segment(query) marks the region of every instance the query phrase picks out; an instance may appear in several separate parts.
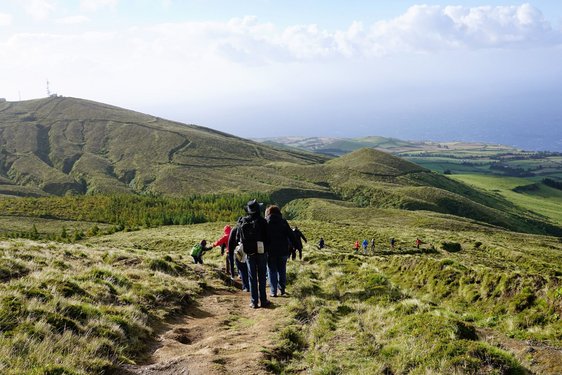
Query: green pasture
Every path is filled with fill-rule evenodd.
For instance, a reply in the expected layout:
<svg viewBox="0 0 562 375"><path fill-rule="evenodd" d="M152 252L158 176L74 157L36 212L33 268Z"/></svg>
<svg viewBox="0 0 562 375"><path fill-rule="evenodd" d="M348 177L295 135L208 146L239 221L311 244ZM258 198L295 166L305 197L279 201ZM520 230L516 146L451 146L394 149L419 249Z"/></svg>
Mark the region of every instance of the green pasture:
<svg viewBox="0 0 562 375"><path fill-rule="evenodd" d="M536 179L530 178L522 178L474 174L455 174L450 176L451 178L471 185L481 189L497 193L524 209L529 210L546 217L560 225L562 224L562 191L538 183L538 190L534 191L528 191L520 193L513 191L513 189L522 186L530 185L536 183Z"/></svg>

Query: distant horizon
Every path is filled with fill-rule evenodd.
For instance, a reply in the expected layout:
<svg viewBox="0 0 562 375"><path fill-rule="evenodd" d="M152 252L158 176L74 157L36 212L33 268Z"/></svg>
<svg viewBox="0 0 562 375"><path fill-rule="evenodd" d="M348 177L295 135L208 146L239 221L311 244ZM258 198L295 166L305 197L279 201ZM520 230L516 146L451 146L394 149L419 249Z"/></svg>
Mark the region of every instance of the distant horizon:
<svg viewBox="0 0 562 375"><path fill-rule="evenodd" d="M410 142L439 142L443 143L452 142L477 143L493 145L499 145L511 147L526 151L539 151L562 152L562 142L549 143L555 145L553 148L545 148L538 146L536 142L532 139L527 139L527 142L517 143L513 143L498 141L484 136L476 137L463 136L455 137L438 136L432 137L419 137L404 135L404 136L380 133L365 133L355 134L325 133L318 132L314 133L297 133L273 134L275 135L245 134L226 131L222 129L191 121L185 121L150 112L140 109L129 108L106 102L100 102L96 100L71 96L52 94L51 97L70 98L95 102L141 113L146 115L158 117L170 121L181 123L187 125L194 125L225 133L243 138L256 140L261 139L297 137L295 138L326 138L353 139L369 137L374 137L393 138L399 140ZM49 98L48 96L20 100L22 101L44 100ZM19 100L10 100L0 97L8 102L18 103ZM548 142L543 143L548 145Z"/></svg>

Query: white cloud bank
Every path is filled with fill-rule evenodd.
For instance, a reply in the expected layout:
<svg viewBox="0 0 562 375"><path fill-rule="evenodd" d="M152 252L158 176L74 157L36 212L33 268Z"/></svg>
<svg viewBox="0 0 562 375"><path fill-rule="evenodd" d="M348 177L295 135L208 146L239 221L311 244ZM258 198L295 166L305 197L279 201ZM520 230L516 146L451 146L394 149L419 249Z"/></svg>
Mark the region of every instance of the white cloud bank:
<svg viewBox="0 0 562 375"><path fill-rule="evenodd" d="M15 100L21 91L24 99L45 95L45 79L51 80L51 90L63 95L83 97L146 111L146 102L155 107L158 103L193 108L201 106L200 114L212 108L240 107L243 101L249 107L267 99L288 108L296 102L311 112L310 102L327 93L341 92L363 97L365 108L372 107L368 90L375 86L385 93L376 98L380 104L391 92L399 108L412 92L430 98L426 87L441 85L446 100L453 85L461 90L468 85L489 85L488 80L500 75L506 83L516 79L561 83L561 67L556 68L548 61L559 61L562 42L562 33L547 22L539 10L528 4L515 6L488 6L476 7L419 5L411 7L399 17L369 25L354 21L346 30L328 30L313 24L280 28L252 17L237 18L226 22L183 22L105 31L13 34L0 42L0 95ZM118 2L110 0L83 0L82 6L90 11L115 6ZM34 5L38 17L49 13L53 2L46 0L32 0L25 4ZM183 119L171 114L167 117L211 125L188 112ZM85 22L87 18L75 16L58 21ZM356 103L342 103L356 112L361 111Z"/></svg>
<svg viewBox="0 0 562 375"><path fill-rule="evenodd" d="M10 14L0 13L0 27L3 26L8 26L10 25L12 21L12 17Z"/></svg>

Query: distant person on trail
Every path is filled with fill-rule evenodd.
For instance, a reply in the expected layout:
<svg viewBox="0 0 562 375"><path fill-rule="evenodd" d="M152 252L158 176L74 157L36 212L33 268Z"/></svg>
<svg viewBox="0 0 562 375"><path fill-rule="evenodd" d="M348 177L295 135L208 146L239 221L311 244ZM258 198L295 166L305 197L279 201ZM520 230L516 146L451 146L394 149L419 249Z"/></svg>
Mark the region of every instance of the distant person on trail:
<svg viewBox="0 0 562 375"><path fill-rule="evenodd" d="M226 273L229 273L231 275L231 279L234 280L235 275L234 262L234 249L230 250L228 242L230 236L231 230L231 225L225 225L224 229L224 233L222 237L213 243L213 247L220 246L221 248L221 257L226 250Z"/></svg>
<svg viewBox="0 0 562 375"><path fill-rule="evenodd" d="M421 244L423 244L423 242L418 238L416 238L415 244L417 249L419 249Z"/></svg>
<svg viewBox="0 0 562 375"><path fill-rule="evenodd" d="M238 220L237 227L236 241L241 243L244 251L247 255L248 274L251 297L251 308L258 308L258 301L262 307L267 307L270 303L267 298L266 291L266 270L267 256L265 252L265 247L268 241L267 234L267 222L261 215L261 210L260 205L255 199L248 202L245 208L247 215Z"/></svg>
<svg viewBox="0 0 562 375"><path fill-rule="evenodd" d="M321 237L319 241L317 246L320 250L324 248L325 247L325 243L323 237Z"/></svg>
<svg viewBox="0 0 562 375"><path fill-rule="evenodd" d="M237 238L238 230L237 226L231 230L230 235L228 241L228 247L232 254L235 262L242 285L242 291L247 292L250 290L248 276L248 267L246 261L241 261L236 257L234 255L235 250L238 244Z"/></svg>
<svg viewBox="0 0 562 375"><path fill-rule="evenodd" d="M359 251L359 246L360 248L359 242L360 241L356 240L353 247L354 251L354 253L358 253Z"/></svg>
<svg viewBox="0 0 562 375"><path fill-rule="evenodd" d="M391 238L390 241L390 247L393 251L395 248L395 242L396 242L394 238Z"/></svg>
<svg viewBox="0 0 562 375"><path fill-rule="evenodd" d="M293 233L287 221L282 216L281 211L277 205L271 205L266 210L267 232L268 243L267 262L271 297L277 297L278 289L282 296L286 293L286 267L287 261L290 255L289 250L289 243L294 244L296 241Z"/></svg>
<svg viewBox="0 0 562 375"><path fill-rule="evenodd" d="M371 252L374 256L375 252L375 238L372 238L371 243Z"/></svg>
<svg viewBox="0 0 562 375"><path fill-rule="evenodd" d="M292 260L296 260L296 253L298 250L299 254L299 260L302 260L302 253L303 245L301 239L306 243L307 243L307 239L306 238L303 234L298 228L296 225L293 230L293 234L295 240L292 247Z"/></svg>
<svg viewBox="0 0 562 375"><path fill-rule="evenodd" d="M369 243L367 239L364 239L362 243L362 246L364 255L367 255L368 253L367 251Z"/></svg>
<svg viewBox="0 0 562 375"><path fill-rule="evenodd" d="M193 257L194 261L195 264L200 263L198 264L203 264L202 255L203 257L204 251L205 252L212 249L212 247L206 247L206 240L203 239L199 244L194 245L191 251L191 256Z"/></svg>

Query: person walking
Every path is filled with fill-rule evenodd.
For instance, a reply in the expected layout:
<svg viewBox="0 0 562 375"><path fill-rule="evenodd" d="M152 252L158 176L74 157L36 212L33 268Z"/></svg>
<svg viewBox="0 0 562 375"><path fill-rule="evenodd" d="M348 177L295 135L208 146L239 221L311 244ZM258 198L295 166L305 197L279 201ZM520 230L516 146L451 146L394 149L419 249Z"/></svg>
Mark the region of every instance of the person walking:
<svg viewBox="0 0 562 375"><path fill-rule="evenodd" d="M230 248L228 242L232 229L230 225L225 225L224 229L224 233L222 237L213 243L213 247L220 246L221 248L221 257L226 250L226 273L230 275L233 281L235 276L234 261L234 253L233 255L234 248Z"/></svg>
<svg viewBox="0 0 562 375"><path fill-rule="evenodd" d="M391 250L394 250L395 248L395 238L391 238L390 241L390 246Z"/></svg>
<svg viewBox="0 0 562 375"><path fill-rule="evenodd" d="M325 242L322 236L319 240L319 241L317 246L319 250L323 249L325 246Z"/></svg>
<svg viewBox="0 0 562 375"><path fill-rule="evenodd" d="M261 215L260 205L255 199L248 202L245 208L247 215L241 218L237 224L236 241L242 244L244 251L247 255L248 278L251 297L251 308L266 307L271 303L267 300L266 290L266 266L267 260L265 252L265 247L268 241L267 234L267 222Z"/></svg>
<svg viewBox="0 0 562 375"><path fill-rule="evenodd" d="M371 243L371 252L374 256L375 252L375 238L372 238Z"/></svg>
<svg viewBox="0 0 562 375"><path fill-rule="evenodd" d="M366 255L369 253L367 251L369 243L367 239L364 239L362 242L363 254Z"/></svg>
<svg viewBox="0 0 562 375"><path fill-rule="evenodd" d="M303 233L299 230L297 226L295 226L293 230L294 240L296 240L292 244L292 255L291 253L292 260L296 260L296 253L298 250L299 254L299 260L302 260L302 253L303 245L301 240L304 240L305 243L307 243L307 240Z"/></svg>
<svg viewBox="0 0 562 375"><path fill-rule="evenodd" d="M282 296L286 294L286 266L289 255L289 242L295 245L296 241L294 234L286 220L282 216L279 206L273 205L267 208L266 212L267 230L268 246L267 263L270 287L270 297L277 297L278 289Z"/></svg>
<svg viewBox="0 0 562 375"><path fill-rule="evenodd" d="M195 245L194 245L191 251L191 255L193 259L195 264L203 264L203 262L202 257L205 252L208 251L212 249L212 247L206 247L206 240L204 239L199 243Z"/></svg>
<svg viewBox="0 0 562 375"><path fill-rule="evenodd" d="M235 250L238 243L237 237L238 231L238 227L236 226L231 230L228 241L228 247L232 254L235 262L242 285L242 291L246 292L250 291L248 275L248 267L246 261L241 261L236 257L234 255Z"/></svg>
<svg viewBox="0 0 562 375"><path fill-rule="evenodd" d="M359 246L359 242L360 241L356 240L353 247L354 251L354 253L358 253L359 252L360 244Z"/></svg>

